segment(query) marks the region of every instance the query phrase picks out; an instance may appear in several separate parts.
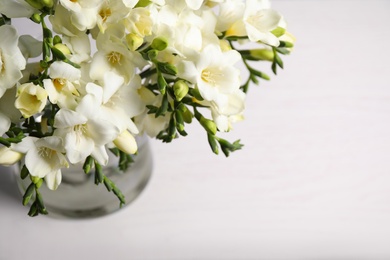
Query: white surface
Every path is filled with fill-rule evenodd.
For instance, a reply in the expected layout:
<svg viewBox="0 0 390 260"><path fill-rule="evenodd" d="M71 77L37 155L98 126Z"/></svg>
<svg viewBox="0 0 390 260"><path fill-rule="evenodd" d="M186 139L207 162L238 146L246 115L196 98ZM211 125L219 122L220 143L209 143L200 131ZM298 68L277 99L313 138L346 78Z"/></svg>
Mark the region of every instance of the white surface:
<svg viewBox="0 0 390 260"><path fill-rule="evenodd" d="M285 15L290 29L298 39L295 52L284 60L286 69L271 81L251 88L245 121L237 125L235 131L228 136L230 140L241 137L246 146L243 150L232 155L229 159L213 156L209 150L204 134L198 127L192 127L190 136L169 145L153 142L155 157L155 171L147 188L133 204L118 213L106 217L88 221L58 220L46 217L30 218L26 216L28 209L22 206L14 182L6 169L0 168L0 260L37 259L322 259L390 259L390 64L390 50L387 45L390 41L390 1L273 1L273 7Z"/></svg>

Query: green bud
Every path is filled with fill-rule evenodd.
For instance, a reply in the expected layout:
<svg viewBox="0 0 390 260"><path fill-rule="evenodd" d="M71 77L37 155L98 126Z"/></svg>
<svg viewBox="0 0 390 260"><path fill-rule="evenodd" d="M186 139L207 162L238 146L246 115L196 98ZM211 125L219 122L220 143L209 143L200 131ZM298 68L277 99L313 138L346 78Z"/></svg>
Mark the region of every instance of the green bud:
<svg viewBox="0 0 390 260"><path fill-rule="evenodd" d="M189 109L185 109L187 110L183 111L183 114L182 112L184 122L188 124L192 123L192 121L193 115Z"/></svg>
<svg viewBox="0 0 390 260"><path fill-rule="evenodd" d="M294 47L294 44L290 42L284 41L280 41L280 45L277 47L284 48L282 47L288 48L290 48Z"/></svg>
<svg viewBox="0 0 390 260"><path fill-rule="evenodd" d="M215 123L213 121L202 116L201 117L199 121L200 123L209 134L214 135L215 135L217 131L217 127Z"/></svg>
<svg viewBox="0 0 390 260"><path fill-rule="evenodd" d="M272 50L264 49L253 49L249 51L251 56L255 59L258 60L263 60L272 61L274 58L274 52Z"/></svg>
<svg viewBox="0 0 390 260"><path fill-rule="evenodd" d="M148 59L152 61L155 60L158 54L158 51L153 49L147 52L148 56Z"/></svg>
<svg viewBox="0 0 390 260"><path fill-rule="evenodd" d="M39 213L47 215L48 213L44 204L42 196L38 190L36 192L36 199L35 203L36 203L38 207Z"/></svg>
<svg viewBox="0 0 390 260"><path fill-rule="evenodd" d="M104 178L104 184L106 188L109 192L111 191L113 187L112 188L112 184L108 178Z"/></svg>
<svg viewBox="0 0 390 260"><path fill-rule="evenodd" d="M56 43L52 49L53 55L57 58L61 60L63 60L67 59L66 55L71 54L70 50L69 49L66 45L61 43Z"/></svg>
<svg viewBox="0 0 390 260"><path fill-rule="evenodd" d="M134 51L138 49L143 43L143 38L133 33L131 33L126 35L126 41L128 46L130 50Z"/></svg>
<svg viewBox="0 0 390 260"><path fill-rule="evenodd" d="M173 86L174 94L176 98L177 101L181 101L187 94L189 90L189 86L188 85L185 81L181 80L178 80Z"/></svg>
<svg viewBox="0 0 390 260"><path fill-rule="evenodd" d="M55 35L53 39L53 43L54 45L59 44L63 43L62 42L62 40L60 36L56 35Z"/></svg>
<svg viewBox="0 0 390 260"><path fill-rule="evenodd" d="M34 8L39 9L43 8L44 6L42 2L43 1L37 0L25 0L25 2L26 2L31 6Z"/></svg>
<svg viewBox="0 0 390 260"><path fill-rule="evenodd" d="M102 166L98 163L95 161L95 183L96 185L100 183L103 183L104 179L104 175L103 173Z"/></svg>
<svg viewBox="0 0 390 260"><path fill-rule="evenodd" d="M31 206L29 211L28 214L30 217L33 217L38 215L38 207L37 203L34 202Z"/></svg>
<svg viewBox="0 0 390 260"><path fill-rule="evenodd" d="M164 77L161 73L158 73L157 80L157 84L161 93L161 94L165 94L166 91L167 83Z"/></svg>
<svg viewBox="0 0 390 260"><path fill-rule="evenodd" d="M213 152L214 153L218 155L219 151L219 147L217 142L214 136L208 133L208 141L211 148Z"/></svg>
<svg viewBox="0 0 390 260"><path fill-rule="evenodd" d="M168 75L173 75L175 76L178 72L177 68L173 65L169 63L158 62L157 65L158 69L163 73L170 74Z"/></svg>
<svg viewBox="0 0 390 260"><path fill-rule="evenodd" d="M37 184L40 180L42 178L30 175L30 180L35 184Z"/></svg>
<svg viewBox="0 0 390 260"><path fill-rule="evenodd" d="M88 156L85 161L83 167L83 169L86 174L88 174L93 166L94 162L94 160L92 156Z"/></svg>
<svg viewBox="0 0 390 260"><path fill-rule="evenodd" d="M285 34L286 30L286 29L281 27L277 27L277 28L270 32L273 34L277 37L280 37Z"/></svg>
<svg viewBox="0 0 390 260"><path fill-rule="evenodd" d="M36 23L39 24L41 23L42 19L40 15L41 14L35 13L31 16L31 17L30 19Z"/></svg>
<svg viewBox="0 0 390 260"><path fill-rule="evenodd" d="M25 207L29 202L30 201L33 194L35 190L35 184L33 183L31 183L28 187L23 197L23 198L22 202Z"/></svg>
<svg viewBox="0 0 390 260"><path fill-rule="evenodd" d="M180 110L176 110L175 115L176 123L176 127L178 130L179 131L184 131L184 122L182 112Z"/></svg>
<svg viewBox="0 0 390 260"><path fill-rule="evenodd" d="M165 50L168 46L168 41L163 37L159 37L155 38L152 42L151 47L156 50L161 51Z"/></svg>
<svg viewBox="0 0 390 260"><path fill-rule="evenodd" d="M54 3L53 0L40 0L40 1L45 7L49 7L49 8L53 7Z"/></svg>

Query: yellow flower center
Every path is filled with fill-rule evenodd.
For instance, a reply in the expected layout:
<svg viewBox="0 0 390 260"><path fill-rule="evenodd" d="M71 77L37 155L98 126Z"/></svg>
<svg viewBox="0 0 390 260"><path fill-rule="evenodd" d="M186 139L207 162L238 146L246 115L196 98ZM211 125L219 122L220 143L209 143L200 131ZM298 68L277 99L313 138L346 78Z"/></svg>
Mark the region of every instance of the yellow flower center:
<svg viewBox="0 0 390 260"><path fill-rule="evenodd" d="M55 86L56 90L60 92L60 90L61 92L66 83L66 80L61 78L57 78L53 80L53 85Z"/></svg>
<svg viewBox="0 0 390 260"><path fill-rule="evenodd" d="M216 86L216 84L219 78L224 76L224 74L216 71L214 71L211 69L203 69L201 73L201 79L205 82L210 84L214 86Z"/></svg>
<svg viewBox="0 0 390 260"><path fill-rule="evenodd" d="M121 65L120 61L121 61L122 56L123 55L117 52L113 51L114 52L110 52L107 56L108 61L113 65L119 64L120 65Z"/></svg>
<svg viewBox="0 0 390 260"><path fill-rule="evenodd" d="M56 153L56 151L51 149L47 147L40 147L39 146L38 151L39 156L40 156L45 159L49 159L50 160Z"/></svg>
<svg viewBox="0 0 390 260"><path fill-rule="evenodd" d="M105 21L106 23L106 19L107 20L110 15L111 17L112 12L110 8L104 8L100 10L99 14L101 17L104 23Z"/></svg>

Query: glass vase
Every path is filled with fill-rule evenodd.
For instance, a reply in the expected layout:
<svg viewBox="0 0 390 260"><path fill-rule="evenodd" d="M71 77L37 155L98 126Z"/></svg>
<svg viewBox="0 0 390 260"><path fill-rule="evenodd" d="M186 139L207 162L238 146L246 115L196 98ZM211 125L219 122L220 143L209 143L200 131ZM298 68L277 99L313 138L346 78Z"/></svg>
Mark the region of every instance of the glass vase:
<svg viewBox="0 0 390 260"><path fill-rule="evenodd" d="M68 169L62 169L62 181L57 190L53 191L48 189L44 183L40 189L46 207L51 217L64 218L91 218L106 215L116 211L120 209L120 204L118 199L113 193L108 191L103 183L96 186L93 168L89 174L84 174L82 164L70 166ZM125 197L126 205L130 204L142 191L145 187L149 180L152 172L152 154L148 136L137 137L138 150L137 154L133 156L134 161L124 173L117 168L119 158L109 152L109 163L103 167L103 173L112 180L121 191ZM23 195L32 181L28 178L23 181L20 177L20 166L16 166L15 170L18 186Z"/></svg>

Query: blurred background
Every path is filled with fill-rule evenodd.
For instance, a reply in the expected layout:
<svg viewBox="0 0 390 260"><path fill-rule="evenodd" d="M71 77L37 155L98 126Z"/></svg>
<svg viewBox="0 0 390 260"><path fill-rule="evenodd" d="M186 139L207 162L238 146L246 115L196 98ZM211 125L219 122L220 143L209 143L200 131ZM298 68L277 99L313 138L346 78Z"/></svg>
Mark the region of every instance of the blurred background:
<svg viewBox="0 0 390 260"><path fill-rule="evenodd" d="M33 250L42 250L39 259L66 259L72 258L104 259L109 257L115 259L390 259L390 253L390 133L390 49L386 46L390 39L390 1L382 0L321 0L274 0L272 7L283 14L288 23L288 30L296 36L297 40L293 53L283 59L286 67L269 81L250 88L244 121L235 125L234 131L225 136L229 140L241 139L245 146L243 150L233 153L228 159L211 153L203 130L196 126L189 127L189 136L166 145L152 139L155 165L153 175L147 187L138 199L126 208L110 216L86 221L59 220L46 217L30 218L26 216L28 209L23 207L12 176L7 168L0 168L0 244L0 260L19 259L30 256ZM268 63L255 66L271 74Z"/></svg>

